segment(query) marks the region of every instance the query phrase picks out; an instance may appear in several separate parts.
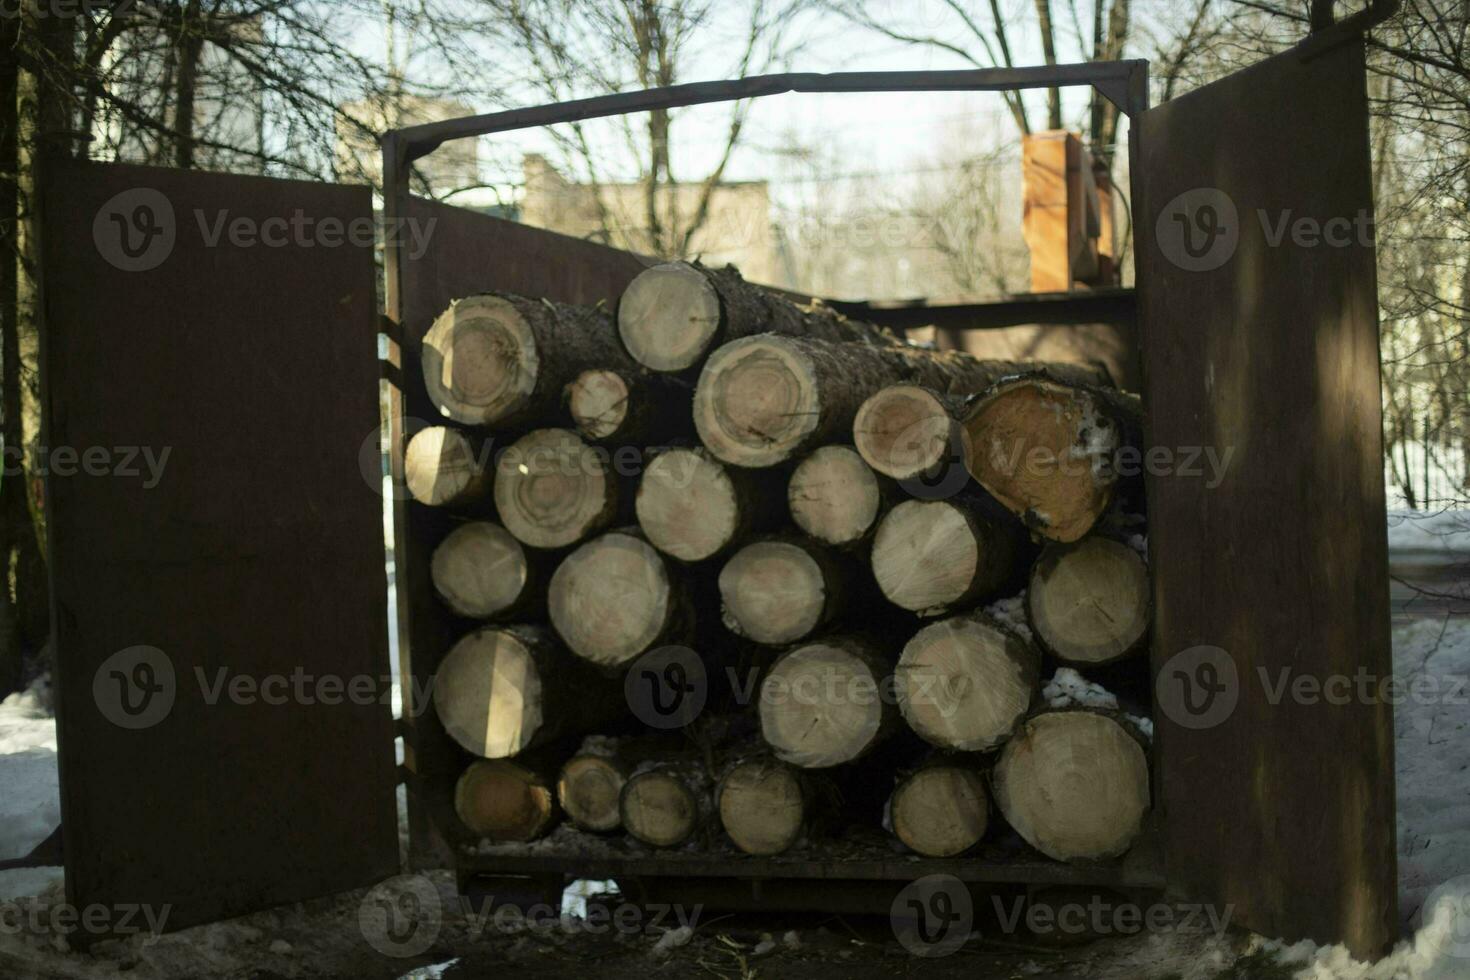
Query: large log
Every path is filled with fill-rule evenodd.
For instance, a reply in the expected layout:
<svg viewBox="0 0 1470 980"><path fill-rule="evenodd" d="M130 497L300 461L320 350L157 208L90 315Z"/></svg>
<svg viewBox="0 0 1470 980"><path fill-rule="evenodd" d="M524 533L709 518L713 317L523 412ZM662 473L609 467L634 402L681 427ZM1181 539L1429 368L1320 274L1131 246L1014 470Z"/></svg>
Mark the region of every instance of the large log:
<svg viewBox="0 0 1470 980"><path fill-rule="evenodd" d="M669 376L640 369L605 367L584 369L566 388L567 410L580 433L590 441L626 445L642 445L692 435L692 385Z"/></svg>
<svg viewBox="0 0 1470 980"><path fill-rule="evenodd" d="M420 430L411 437L405 450L403 480L413 500L430 506L474 508L488 503L491 481L489 462L481 440L457 429L443 426L433 426Z"/></svg>
<svg viewBox="0 0 1470 980"><path fill-rule="evenodd" d="M625 290L618 307L618 329L630 355L656 372L680 372L698 367L712 350L731 339L767 332L887 346L900 343L887 329L847 318L819 303L803 307L743 279L735 268L711 269L696 262L656 265L637 276Z"/></svg>
<svg viewBox="0 0 1470 980"><path fill-rule="evenodd" d="M1008 739L1027 714L1040 686L1040 656L1022 637L982 614L968 613L932 623L920 630L904 647L895 672L895 697L904 719L922 739L940 748L968 752L992 751Z"/></svg>
<svg viewBox="0 0 1470 980"><path fill-rule="evenodd" d="M882 520L875 535L870 560L875 578L885 597L897 606L925 616L972 604L995 594L1017 579L1028 551L1023 532L1014 520L978 495L961 492L943 500L909 500L897 505Z"/></svg>
<svg viewBox="0 0 1470 980"><path fill-rule="evenodd" d="M1108 389L1064 382L1043 374L1005 380L992 387L969 407L963 424L968 436L968 468L975 480L1036 533L1053 540L1068 542L1082 538L1111 506L1118 477L1118 455L1124 447L1137 448L1140 409L1135 399Z"/></svg>
<svg viewBox="0 0 1470 980"><path fill-rule="evenodd" d="M778 483L765 474L727 467L702 448L671 448L653 457L644 472L637 491L635 509L640 527L653 545L673 558L688 562L700 561L716 556L757 531L776 526L782 517Z"/></svg>
<svg viewBox="0 0 1470 980"><path fill-rule="evenodd" d="M692 586L686 575L673 574L668 561L633 528L603 534L573 551L553 573L548 594L548 610L553 627L574 654L608 671L621 670L644 653L662 644L690 642L695 624Z"/></svg>
<svg viewBox="0 0 1470 980"><path fill-rule="evenodd" d="M510 760L478 760L470 765L457 781L454 796L455 812L466 828L476 835L498 841L525 842L542 837L555 823L558 816L550 783L537 772Z"/></svg>
<svg viewBox="0 0 1470 980"><path fill-rule="evenodd" d="M649 760L638 767L622 788L619 807L622 824L631 836L648 845L661 848L673 848L693 840L709 827L713 819L712 783L703 763L691 757Z"/></svg>
<svg viewBox="0 0 1470 980"><path fill-rule="evenodd" d="M1140 740L1118 721L1104 713L1086 710L1047 711L1028 719L1006 745L992 773L992 787L998 807L1009 824L1033 847L1058 861L1091 860L1114 857L1128 850L1139 836L1150 801L1148 763Z"/></svg>
<svg viewBox="0 0 1470 980"><path fill-rule="evenodd" d="M619 480L606 453L589 446L570 430L553 428L532 431L513 443L497 460L494 499L503 525L520 541L534 548L551 549L565 548L612 524L617 515L621 499Z"/></svg>
<svg viewBox="0 0 1470 980"><path fill-rule="evenodd" d="M801 530L815 539L838 548L855 546L867 540L895 492L893 484L884 482L863 460L852 447L841 445L822 446L804 458L793 471L787 486L787 502L792 519Z"/></svg>
<svg viewBox="0 0 1470 980"><path fill-rule="evenodd" d="M564 389L583 371L590 368L636 368L618 343L616 327L610 314L600 307L571 306L505 294L480 294L457 300L436 319L424 338L420 360L429 397L446 417L462 423L488 426L502 430L516 429L552 416L561 406Z"/></svg>
<svg viewBox="0 0 1470 980"><path fill-rule="evenodd" d="M1045 648L1063 662L1085 667L1110 663L1140 651L1149 628L1151 604L1147 566L1134 548L1111 539L1094 535L1072 544L1048 544L1033 567L1027 592L1027 611L1034 633Z"/></svg>
<svg viewBox="0 0 1470 980"><path fill-rule="evenodd" d="M827 768L860 759L902 725L886 689L893 669L876 648L864 640L849 636L829 638L792 649L774 662L762 682L758 709L763 738L779 759L803 768Z"/></svg>
<svg viewBox="0 0 1470 980"><path fill-rule="evenodd" d="M484 758L506 758L563 736L593 730L627 712L620 687L565 652L544 627L518 625L480 628L457 642L441 661L434 678L432 700L439 718L449 736L470 752Z"/></svg>
<svg viewBox="0 0 1470 980"><path fill-rule="evenodd" d="M735 553L720 571L718 581L726 627L736 634L762 644L777 646L801 641L838 617L849 589L844 562L816 542L792 536L752 542Z"/></svg>
<svg viewBox="0 0 1470 980"><path fill-rule="evenodd" d="M903 844L920 855L931 857L953 857L961 854L978 844L985 834L989 824L989 797L982 772L971 765L936 760L901 778L896 786L890 802L889 818L892 830Z"/></svg>
<svg viewBox="0 0 1470 980"><path fill-rule="evenodd" d="M715 797L718 811L724 831L741 851L755 855L774 855L786 851L802 838L807 829L816 796L808 773L764 754L738 760L728 767L718 783Z"/></svg>
<svg viewBox="0 0 1470 980"><path fill-rule="evenodd" d="M455 614L474 619L535 619L544 608L545 584L548 570L543 556L526 550L504 527L487 521L472 521L461 524L446 536L434 550L430 563L432 584L441 599Z"/></svg>

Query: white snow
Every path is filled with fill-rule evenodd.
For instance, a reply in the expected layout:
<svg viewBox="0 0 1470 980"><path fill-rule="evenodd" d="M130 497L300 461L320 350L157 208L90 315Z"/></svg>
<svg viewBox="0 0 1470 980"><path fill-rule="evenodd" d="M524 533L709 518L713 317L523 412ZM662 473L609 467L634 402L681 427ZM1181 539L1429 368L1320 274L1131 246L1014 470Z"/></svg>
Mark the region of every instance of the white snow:
<svg viewBox="0 0 1470 980"><path fill-rule="evenodd" d="M26 691L11 695L0 702L0 784L5 788L0 794L0 859L22 857L44 840L61 821L57 774L55 724L48 707L48 693L45 681L39 681ZM0 872L0 900L37 894L61 878L60 868L34 868Z"/></svg>
<svg viewBox="0 0 1470 980"><path fill-rule="evenodd" d="M1446 510L1430 513L1415 511L1392 511L1388 517L1388 537L1390 550L1397 552L1429 551L1470 558L1470 511Z"/></svg>
<svg viewBox="0 0 1470 980"><path fill-rule="evenodd" d="M1073 668L1060 667L1049 681L1043 686L1042 697L1049 707L1056 709L1075 707L1085 707L1109 710L1119 710L1119 704L1115 696L1100 685L1085 678ZM1150 740L1153 736L1153 723L1151 719L1130 714L1125 712L1124 716Z"/></svg>
<svg viewBox="0 0 1470 980"><path fill-rule="evenodd" d="M1024 589L1015 596L997 600L984 608L984 612L1003 625L1009 628L1030 642L1033 638L1025 608L1026 591Z"/></svg>

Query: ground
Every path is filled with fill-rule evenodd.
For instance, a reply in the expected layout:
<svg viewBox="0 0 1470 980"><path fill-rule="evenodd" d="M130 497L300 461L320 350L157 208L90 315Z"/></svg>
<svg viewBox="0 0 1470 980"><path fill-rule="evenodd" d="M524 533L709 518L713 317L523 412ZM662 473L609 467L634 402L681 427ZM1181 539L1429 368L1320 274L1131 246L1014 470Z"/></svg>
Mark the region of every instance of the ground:
<svg viewBox="0 0 1470 980"><path fill-rule="evenodd" d="M991 929L986 909L976 909L974 933L949 956L914 957L899 943L888 920L814 914L779 919L707 917L689 929L668 921L636 931L598 929L587 919L585 896L569 894L562 912L533 921L513 916L478 915L461 907L449 875L407 876L361 891L177 932L99 943L80 953L38 911L61 903L60 868L0 871L0 978L250 978L339 977L430 980L509 974L549 978L826 977L1024 978L1075 977L1126 980L1447 980L1470 977L1470 672L1470 604L1442 595L1425 597L1400 584L1395 587L1394 657L1398 676L1434 678L1436 695L1406 699L1396 710L1400 903L1405 938L1388 958L1373 964L1356 963L1341 947L1289 946L1233 928L1218 931L1205 923L1057 947L1044 938ZM58 824L54 726L44 685L0 703L0 858L24 854ZM1446 538L1445 529L1470 525L1459 518L1417 524L1398 519L1390 531L1397 577L1449 594L1464 586L1462 563L1470 553L1470 532ZM423 917L404 939L385 929L381 901L399 904L407 896L441 914Z"/></svg>

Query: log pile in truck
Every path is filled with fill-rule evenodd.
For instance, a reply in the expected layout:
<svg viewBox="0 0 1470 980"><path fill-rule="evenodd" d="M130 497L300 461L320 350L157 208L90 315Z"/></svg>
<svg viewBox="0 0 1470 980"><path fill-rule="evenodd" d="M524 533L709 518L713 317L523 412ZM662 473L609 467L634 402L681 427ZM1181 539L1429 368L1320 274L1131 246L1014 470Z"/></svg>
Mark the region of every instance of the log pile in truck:
<svg viewBox="0 0 1470 980"><path fill-rule="evenodd" d="M911 345L883 328L749 284L734 270L671 262L636 276L615 308L579 307L493 292L456 300L425 335L421 359L427 389L444 420L410 437L403 471L414 505L441 509L452 527L432 552L432 585L461 627L434 671L433 708L465 757L455 802L464 842L526 842L565 826L561 841L595 834L601 845L779 855L864 835L933 859L976 853L1004 838L1060 862L1114 859L1138 841L1150 806L1149 724L1125 706L1149 703L1144 647L1151 609L1139 494L1113 464L1139 437L1139 405L1097 365L998 362ZM1049 698L1047 681L1062 669L1106 684L1124 698L1095 704ZM671 726L661 714L675 699L698 702Z"/></svg>

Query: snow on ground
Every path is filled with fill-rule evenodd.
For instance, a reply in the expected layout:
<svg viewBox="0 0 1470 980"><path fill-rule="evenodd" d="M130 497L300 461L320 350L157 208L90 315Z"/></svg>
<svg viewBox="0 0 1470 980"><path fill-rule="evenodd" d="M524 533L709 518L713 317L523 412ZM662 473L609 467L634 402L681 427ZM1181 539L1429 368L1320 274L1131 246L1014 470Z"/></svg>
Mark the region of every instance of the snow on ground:
<svg viewBox="0 0 1470 980"><path fill-rule="evenodd" d="M1448 510L1432 513L1413 511L1392 511L1388 516L1389 547L1391 552L1412 552L1419 551L1442 552L1464 558L1470 551L1470 511Z"/></svg>
<svg viewBox="0 0 1470 980"><path fill-rule="evenodd" d="M44 682L24 692L13 694L0 702L0 808L0 859L22 856L44 840L60 822L55 729ZM60 878L60 868L43 868L0 871L0 900L39 893Z"/></svg>

